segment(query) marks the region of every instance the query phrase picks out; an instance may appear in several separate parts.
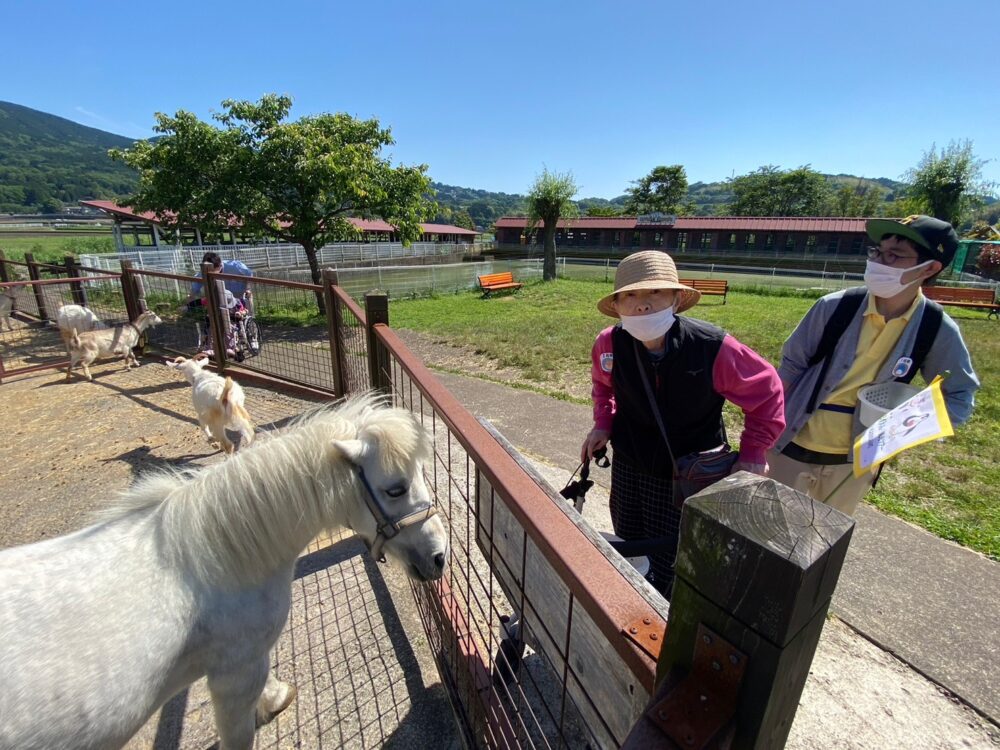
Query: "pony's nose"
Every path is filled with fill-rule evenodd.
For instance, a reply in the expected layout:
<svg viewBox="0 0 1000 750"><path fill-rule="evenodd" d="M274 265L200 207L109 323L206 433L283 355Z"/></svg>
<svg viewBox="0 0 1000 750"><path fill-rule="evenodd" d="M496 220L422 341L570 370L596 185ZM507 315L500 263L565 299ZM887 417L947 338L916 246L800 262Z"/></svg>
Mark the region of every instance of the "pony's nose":
<svg viewBox="0 0 1000 750"><path fill-rule="evenodd" d="M437 569L443 571L446 561L446 555L443 553L439 553L434 556L434 563Z"/></svg>

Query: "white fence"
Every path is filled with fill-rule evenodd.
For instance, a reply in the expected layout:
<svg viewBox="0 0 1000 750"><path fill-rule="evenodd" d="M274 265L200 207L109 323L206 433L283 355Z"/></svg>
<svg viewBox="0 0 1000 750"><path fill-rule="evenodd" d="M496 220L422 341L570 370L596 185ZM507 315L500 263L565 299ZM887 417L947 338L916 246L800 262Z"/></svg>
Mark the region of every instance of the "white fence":
<svg viewBox="0 0 1000 750"><path fill-rule="evenodd" d="M386 292L391 299L422 297L438 294L448 294L478 288L478 276L502 270L511 270L519 281L540 279L542 275L542 266L521 261L482 261L461 263L403 266L381 266L369 268L338 268L338 284L355 299L360 299L364 294L376 290ZM281 278L296 281L310 281L309 272L300 270L277 270L270 275L274 278Z"/></svg>
<svg viewBox="0 0 1000 750"><path fill-rule="evenodd" d="M121 260L127 260L137 268L178 274L199 275L201 259L206 252L217 252L223 260L236 259L241 261L261 276L267 276L264 269L285 269L308 268L308 261L304 250L298 244L274 244L249 245L205 245L134 249L112 254L80 254L79 261L82 266L118 272ZM470 244L438 243L415 243L406 248L400 243L337 243L324 246L317 252L320 267L339 267L343 265L375 264L404 258L445 256L456 253L480 254L485 246Z"/></svg>

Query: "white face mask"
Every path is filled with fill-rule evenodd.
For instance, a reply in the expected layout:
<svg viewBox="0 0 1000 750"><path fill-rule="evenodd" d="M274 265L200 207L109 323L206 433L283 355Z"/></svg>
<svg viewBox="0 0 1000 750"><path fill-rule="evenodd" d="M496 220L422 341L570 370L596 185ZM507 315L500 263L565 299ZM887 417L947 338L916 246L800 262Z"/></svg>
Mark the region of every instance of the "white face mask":
<svg viewBox="0 0 1000 750"><path fill-rule="evenodd" d="M914 284L919 282L919 277L908 283L902 283L901 278L905 273L925 267L935 261L931 260L910 268L896 268L868 260L864 277L865 285L874 296L881 298L891 298L903 292Z"/></svg>
<svg viewBox="0 0 1000 750"><path fill-rule="evenodd" d="M635 338L644 342L657 340L664 336L674 324L675 318L673 307L669 307L661 311L639 316L620 316L623 329Z"/></svg>

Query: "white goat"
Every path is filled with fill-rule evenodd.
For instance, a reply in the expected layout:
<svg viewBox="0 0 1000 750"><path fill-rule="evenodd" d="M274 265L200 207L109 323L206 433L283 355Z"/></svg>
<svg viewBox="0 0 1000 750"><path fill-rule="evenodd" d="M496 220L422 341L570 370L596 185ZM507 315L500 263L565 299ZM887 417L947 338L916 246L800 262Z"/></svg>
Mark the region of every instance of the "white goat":
<svg viewBox="0 0 1000 750"><path fill-rule="evenodd" d="M108 329L107 325L100 320L92 310L80 305L71 304L60 307L57 313L57 325L68 352L70 348L70 340L74 330L80 333L96 330Z"/></svg>
<svg viewBox="0 0 1000 750"><path fill-rule="evenodd" d="M243 389L229 377L224 378L204 368L207 363L207 358L186 359L178 356L169 366L179 371L193 387L192 400L201 427L210 442L218 443L225 453L232 454L237 448L225 433L227 427L239 433L241 437L239 447L244 448L252 442L255 433L250 416L244 407L245 395Z"/></svg>
<svg viewBox="0 0 1000 750"><path fill-rule="evenodd" d="M163 322L153 311L145 311L133 322L107 329L93 330L81 333L72 328L68 343L70 358L66 379L70 379L73 368L80 362L88 380L93 380L88 366L97 359L123 355L127 371L131 368L132 363L139 365L132 351L133 347L137 346L142 333L147 329Z"/></svg>
<svg viewBox="0 0 1000 750"><path fill-rule="evenodd" d="M13 325L10 319L15 299L13 286L0 289L0 330L2 330L5 321L9 330L13 330Z"/></svg>

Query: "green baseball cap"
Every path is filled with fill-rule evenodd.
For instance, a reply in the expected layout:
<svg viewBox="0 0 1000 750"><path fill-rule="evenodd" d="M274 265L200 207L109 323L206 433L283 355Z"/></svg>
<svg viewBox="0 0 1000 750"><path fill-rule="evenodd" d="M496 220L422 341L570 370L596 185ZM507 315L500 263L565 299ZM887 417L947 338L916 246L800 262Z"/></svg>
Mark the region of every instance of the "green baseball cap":
<svg viewBox="0 0 1000 750"><path fill-rule="evenodd" d="M869 219L866 223L866 231L871 240L878 243L887 235L897 235L907 238L928 252L931 259L941 262L944 267L948 266L954 258L958 245L958 236L951 224L942 220L925 215L912 215L902 219Z"/></svg>

